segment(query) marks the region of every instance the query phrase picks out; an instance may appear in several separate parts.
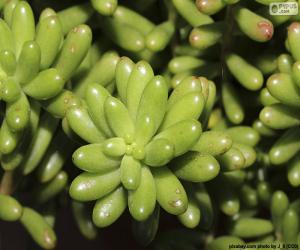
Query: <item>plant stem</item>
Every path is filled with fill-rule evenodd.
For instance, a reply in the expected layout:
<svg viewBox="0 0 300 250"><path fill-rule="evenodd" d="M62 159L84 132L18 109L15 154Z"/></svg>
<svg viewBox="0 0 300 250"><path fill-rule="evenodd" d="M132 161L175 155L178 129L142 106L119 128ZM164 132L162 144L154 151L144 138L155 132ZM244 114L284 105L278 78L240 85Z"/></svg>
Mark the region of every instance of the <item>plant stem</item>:
<svg viewBox="0 0 300 250"><path fill-rule="evenodd" d="M226 55L231 51L232 41L232 34L234 26L233 11L232 6L229 5L226 10L226 15L225 20L226 26L226 30L223 37L223 41L221 51L221 75L222 81L227 81L228 75L228 71L225 60Z"/></svg>
<svg viewBox="0 0 300 250"><path fill-rule="evenodd" d="M0 193L6 195L10 195L14 192L15 188L14 177L14 171L5 171L2 177L0 185Z"/></svg>

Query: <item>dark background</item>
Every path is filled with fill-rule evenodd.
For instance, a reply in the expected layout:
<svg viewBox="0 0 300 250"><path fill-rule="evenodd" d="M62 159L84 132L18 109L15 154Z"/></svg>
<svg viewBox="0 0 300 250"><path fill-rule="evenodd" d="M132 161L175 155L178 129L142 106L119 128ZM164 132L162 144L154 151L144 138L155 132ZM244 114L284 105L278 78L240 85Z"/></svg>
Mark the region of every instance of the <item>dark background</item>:
<svg viewBox="0 0 300 250"><path fill-rule="evenodd" d="M145 247L138 245L133 236L131 230L131 219L128 212L124 213L114 224L104 229L99 229L98 236L95 240L87 240L81 235L73 218L70 205L59 210L59 212L56 220L55 231L57 235L57 245L56 250L92 250L96 249L107 250L118 250L122 249L135 250L148 250L152 249L152 245ZM26 231L19 222L6 222L0 221L0 250L32 250L39 249L32 241ZM183 228L178 222L175 216L169 215L161 211L160 222L158 234L171 228L178 227Z"/></svg>
<svg viewBox="0 0 300 250"><path fill-rule="evenodd" d="M99 229L98 236L95 240L86 240L80 233L74 220L70 207L62 209L59 213L56 222L55 230L57 235L57 250L81 249L88 250L94 249L109 250L116 250L121 248L126 249L148 249L137 245L131 233L130 226L130 220L126 214L118 221L113 225L105 229ZM0 250L27 250L40 249L34 245L26 231L19 222L6 222L0 221Z"/></svg>

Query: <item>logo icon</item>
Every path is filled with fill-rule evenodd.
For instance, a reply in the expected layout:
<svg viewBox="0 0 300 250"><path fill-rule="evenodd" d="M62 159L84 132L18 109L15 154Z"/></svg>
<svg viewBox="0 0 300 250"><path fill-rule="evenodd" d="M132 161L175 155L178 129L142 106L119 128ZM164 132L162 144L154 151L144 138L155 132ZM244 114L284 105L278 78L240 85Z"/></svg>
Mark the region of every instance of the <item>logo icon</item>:
<svg viewBox="0 0 300 250"><path fill-rule="evenodd" d="M274 2L269 5L269 11L270 15L298 15L298 11L299 11L298 7L298 3L296 2Z"/></svg>

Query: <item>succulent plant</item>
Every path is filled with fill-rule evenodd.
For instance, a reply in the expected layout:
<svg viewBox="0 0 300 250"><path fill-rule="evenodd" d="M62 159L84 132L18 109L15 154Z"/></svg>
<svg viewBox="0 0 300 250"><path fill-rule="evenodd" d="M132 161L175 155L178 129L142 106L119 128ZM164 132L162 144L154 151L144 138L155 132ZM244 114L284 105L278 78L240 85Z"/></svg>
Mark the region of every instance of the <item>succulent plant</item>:
<svg viewBox="0 0 300 250"><path fill-rule="evenodd" d="M154 249L205 250L245 249L296 248L300 241L299 216L300 156L300 44L300 15L275 15L271 11L286 6L295 7L299 1L265 0L246 1L238 0L183 0L161 1L151 0L137 1L97 0L73 2L67 1L34 0L28 1L0 1L0 97L2 101L0 139L1 166L0 171L0 220L21 223L36 244L43 249L54 249L61 235L56 236L55 226L60 210L69 209L81 234L87 239L92 240L101 237L98 228L110 226L114 229L119 225L111 225L118 220L123 226L122 233L130 231L140 246ZM131 222L131 228L127 223L128 218Z"/></svg>
<svg viewBox="0 0 300 250"><path fill-rule="evenodd" d="M133 217L138 220L145 220L152 214L157 200L164 209L173 214L179 214L185 211L187 204L187 198L184 189L175 175L166 166L172 158L177 157L187 152L199 139L201 132L201 125L197 120L203 110L205 101L200 89L189 92L184 89L173 94L168 99L168 88L163 76L155 76L149 64L143 61L134 64L130 59L123 57L118 63L116 69L116 83L119 99L110 95L107 90L98 84L89 84L86 89L86 106L72 108L68 110L66 117L69 124L73 131L90 143L79 148L73 153L73 161L76 166L85 171L73 180L70 189L70 196L79 201L97 200L93 214L94 222L100 226L107 226L119 217L127 205L127 190L128 192L128 206ZM108 208L106 203L111 201L117 204ZM180 97L186 95L185 100L181 101ZM81 118L80 125L76 118Z"/></svg>
<svg viewBox="0 0 300 250"><path fill-rule="evenodd" d="M65 84L70 78L85 56L90 45L91 41L91 32L89 27L85 25L80 25L72 30L64 40L61 26L56 14L53 10L47 9L41 13L39 21L36 27L32 10L27 2L21 1L13 5L9 4L5 5L5 20L1 19L1 33L2 39L0 51L1 51L1 98L6 104L5 116L2 123L0 137L0 145L1 153L6 154L10 154L15 150L17 145L22 139L23 132L29 126L30 120L30 114L32 105L37 105L34 100L47 100L59 94L63 89Z"/></svg>

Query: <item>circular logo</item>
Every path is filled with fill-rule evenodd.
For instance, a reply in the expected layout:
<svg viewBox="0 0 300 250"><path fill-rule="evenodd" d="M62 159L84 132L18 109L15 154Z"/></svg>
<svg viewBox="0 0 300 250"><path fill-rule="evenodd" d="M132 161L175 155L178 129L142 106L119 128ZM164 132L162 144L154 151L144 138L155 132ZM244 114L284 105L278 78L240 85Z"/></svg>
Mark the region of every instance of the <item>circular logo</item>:
<svg viewBox="0 0 300 250"><path fill-rule="evenodd" d="M271 6L271 9L272 13L277 13L278 11L278 6L274 4L274 5Z"/></svg>

